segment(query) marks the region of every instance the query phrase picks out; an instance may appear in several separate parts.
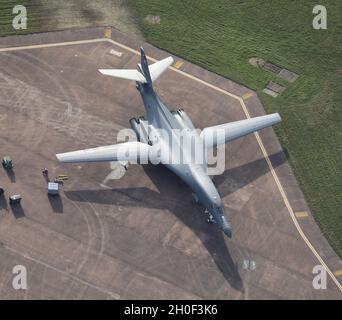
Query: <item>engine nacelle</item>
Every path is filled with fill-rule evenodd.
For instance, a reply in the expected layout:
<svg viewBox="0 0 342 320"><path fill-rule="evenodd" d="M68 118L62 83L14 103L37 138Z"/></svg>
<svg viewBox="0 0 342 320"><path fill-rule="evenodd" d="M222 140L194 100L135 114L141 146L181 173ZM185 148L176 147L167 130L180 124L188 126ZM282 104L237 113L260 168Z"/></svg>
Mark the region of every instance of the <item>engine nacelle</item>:
<svg viewBox="0 0 342 320"><path fill-rule="evenodd" d="M175 111L174 110L172 111L171 112L176 119L179 124L180 124L182 128L186 128L195 129L193 124L190 118L187 114L183 109L180 108Z"/></svg>
<svg viewBox="0 0 342 320"><path fill-rule="evenodd" d="M149 143L148 134L148 124L144 117L140 117L138 118L131 118L129 121L131 126L137 137L137 140L144 143Z"/></svg>

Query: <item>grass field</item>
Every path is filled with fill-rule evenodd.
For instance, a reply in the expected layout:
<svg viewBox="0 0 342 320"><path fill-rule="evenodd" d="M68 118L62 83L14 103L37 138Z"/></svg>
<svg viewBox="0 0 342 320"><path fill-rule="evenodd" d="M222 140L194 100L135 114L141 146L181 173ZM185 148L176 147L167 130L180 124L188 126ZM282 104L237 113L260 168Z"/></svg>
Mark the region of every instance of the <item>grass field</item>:
<svg viewBox="0 0 342 320"><path fill-rule="evenodd" d="M123 1L117 0L83 1L81 7L78 0L23 0L20 4L26 5L28 10L29 32L52 30L76 26L99 25L111 24L131 33L139 34L136 15L147 41L217 73L248 86L257 91L268 112L280 112L284 122L275 128L283 146L287 148L292 165L316 219L325 235L340 257L342 257L342 90L342 21L340 15L342 11L342 2L329 0L323 1L328 11L328 30L313 30L312 25L312 10L317 1L304 0L300 1L271 0L263 1L251 0L247 1L235 0L195 0L180 1L142 0ZM300 75L296 82L290 84L268 73L250 65L247 59L257 56L292 70ZM14 31L12 27L12 9L18 2L11 0L0 0L0 35L22 33ZM270 79L287 86L286 91L275 99L263 94L262 90ZM144 18L148 15L157 15L161 17L160 24L151 24Z"/></svg>
<svg viewBox="0 0 342 320"><path fill-rule="evenodd" d="M287 148L293 168L305 194L315 218L325 235L340 257L342 256L342 69L342 2L337 0L333 1L324 1L328 14L328 30L313 30L312 25L312 10L317 1L290 1L278 0L274 1L208 0L185 1L181 0L166 1L152 0L142 1L134 0L133 4L140 17L140 22L147 40L156 45L219 74L246 85L257 91L267 111L280 113L284 121L276 130L283 146ZM299 74L299 78L292 84L280 80L270 73L251 66L247 61L254 56L260 57L287 68ZM287 86L286 91L275 99L266 95L261 91L270 79ZM151 24L144 18L148 15L160 15L160 24Z"/></svg>
<svg viewBox="0 0 342 320"><path fill-rule="evenodd" d="M37 7L37 5L31 3L34 3L34 1L24 0L19 3L17 1L9 0L0 0L0 35L16 34L20 34L28 32L35 32L40 31L40 27L44 19L44 13L42 12L42 8ZM27 18L30 23L30 27L28 31L22 30L18 31L14 30L12 25L12 21L15 16L12 12L14 6L21 4L27 8Z"/></svg>

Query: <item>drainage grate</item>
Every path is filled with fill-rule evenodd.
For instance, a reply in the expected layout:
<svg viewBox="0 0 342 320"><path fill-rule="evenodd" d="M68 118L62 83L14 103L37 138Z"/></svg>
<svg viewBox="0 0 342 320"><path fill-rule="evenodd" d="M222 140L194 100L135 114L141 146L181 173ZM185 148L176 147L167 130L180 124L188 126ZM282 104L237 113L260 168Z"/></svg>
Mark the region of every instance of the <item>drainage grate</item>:
<svg viewBox="0 0 342 320"><path fill-rule="evenodd" d="M293 82L298 78L298 74L295 73L286 69L282 69L279 73L278 76L281 78L290 82Z"/></svg>
<svg viewBox="0 0 342 320"><path fill-rule="evenodd" d="M285 90L285 87L275 82L271 81L270 80L263 91L265 93L274 97L276 97Z"/></svg>
<svg viewBox="0 0 342 320"><path fill-rule="evenodd" d="M273 64L269 62L266 62L263 66L264 69L273 73L278 74L279 74L282 69L282 68Z"/></svg>

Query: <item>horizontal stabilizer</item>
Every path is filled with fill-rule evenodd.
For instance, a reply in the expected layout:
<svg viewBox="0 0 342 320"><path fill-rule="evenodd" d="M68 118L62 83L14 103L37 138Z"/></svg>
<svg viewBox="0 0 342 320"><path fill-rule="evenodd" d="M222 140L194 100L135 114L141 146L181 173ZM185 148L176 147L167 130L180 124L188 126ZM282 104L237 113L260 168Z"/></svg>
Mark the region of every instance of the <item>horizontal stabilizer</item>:
<svg viewBox="0 0 342 320"><path fill-rule="evenodd" d="M166 71L168 67L172 64L174 60L171 56L169 57L154 63L150 65L148 65L147 59L145 55L143 50L141 48L141 62L138 66L138 70L130 69L99 69L99 72L105 75L125 79L136 81L142 83L148 83L150 84L156 80L162 73Z"/></svg>
<svg viewBox="0 0 342 320"><path fill-rule="evenodd" d="M133 142L128 142L119 144L100 147L70 152L55 155L60 162L69 163L92 162L121 161L132 161L130 162L146 161L149 159L149 155L151 146L147 144L142 143L135 141L131 141Z"/></svg>
<svg viewBox="0 0 342 320"><path fill-rule="evenodd" d="M205 128L201 133L201 136L207 148L214 147L226 143L244 136L262 129L269 127L278 123L282 120L278 113L273 114L267 115L233 122L215 126Z"/></svg>
<svg viewBox="0 0 342 320"><path fill-rule="evenodd" d="M165 71L166 71L169 66L172 65L173 61L174 61L172 57L171 56L167 58L166 58L155 63L151 65L149 65L149 69L151 77L152 82L153 82Z"/></svg>
<svg viewBox="0 0 342 320"><path fill-rule="evenodd" d="M125 79L136 81L141 83L145 83L147 82L143 74L137 70L131 69L99 69L99 72L105 75Z"/></svg>

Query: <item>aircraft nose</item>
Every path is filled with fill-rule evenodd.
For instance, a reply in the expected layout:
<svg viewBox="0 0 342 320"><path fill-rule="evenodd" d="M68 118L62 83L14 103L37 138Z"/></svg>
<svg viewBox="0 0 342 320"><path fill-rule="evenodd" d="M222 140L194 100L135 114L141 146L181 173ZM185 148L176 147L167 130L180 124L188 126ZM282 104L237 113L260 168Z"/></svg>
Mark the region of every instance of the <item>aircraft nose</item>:
<svg viewBox="0 0 342 320"><path fill-rule="evenodd" d="M229 225L229 227L225 227L223 230L223 231L228 238L232 238L232 229Z"/></svg>

